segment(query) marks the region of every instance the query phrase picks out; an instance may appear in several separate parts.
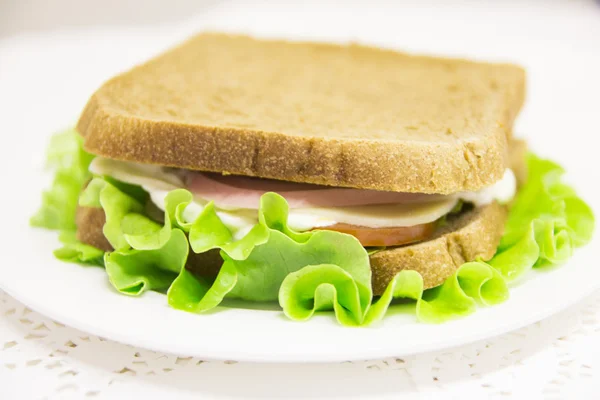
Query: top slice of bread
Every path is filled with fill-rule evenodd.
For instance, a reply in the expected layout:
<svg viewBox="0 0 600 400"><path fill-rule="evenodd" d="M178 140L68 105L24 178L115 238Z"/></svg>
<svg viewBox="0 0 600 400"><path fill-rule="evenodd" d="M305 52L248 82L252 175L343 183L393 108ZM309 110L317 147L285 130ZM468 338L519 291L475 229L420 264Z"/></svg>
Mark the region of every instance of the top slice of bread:
<svg viewBox="0 0 600 400"><path fill-rule="evenodd" d="M77 125L88 151L105 157L185 168L329 185L408 192L449 193L478 189L499 180L508 164L507 143L514 119L523 103L525 74L521 68L511 65L473 62L464 60L418 56L357 45L338 45L264 40L220 34L201 34L150 61L108 81L91 97Z"/></svg>

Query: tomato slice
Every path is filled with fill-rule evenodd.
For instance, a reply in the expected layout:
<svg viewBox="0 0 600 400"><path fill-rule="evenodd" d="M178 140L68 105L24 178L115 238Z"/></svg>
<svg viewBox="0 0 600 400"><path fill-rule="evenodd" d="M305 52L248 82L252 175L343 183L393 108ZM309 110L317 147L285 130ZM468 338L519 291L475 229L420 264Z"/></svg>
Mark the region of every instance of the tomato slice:
<svg viewBox="0 0 600 400"><path fill-rule="evenodd" d="M372 228L361 226L342 223L338 223L333 225L316 229L329 230L349 234L357 238L363 246L367 247L374 246L397 246L421 241L430 238L435 230L435 222L407 227L398 227Z"/></svg>

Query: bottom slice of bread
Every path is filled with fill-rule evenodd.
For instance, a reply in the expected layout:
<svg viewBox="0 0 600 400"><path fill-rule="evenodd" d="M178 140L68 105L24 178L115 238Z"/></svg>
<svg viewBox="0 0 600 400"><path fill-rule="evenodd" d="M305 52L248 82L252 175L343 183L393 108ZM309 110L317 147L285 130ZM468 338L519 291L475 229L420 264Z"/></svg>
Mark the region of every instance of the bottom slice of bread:
<svg viewBox="0 0 600 400"><path fill-rule="evenodd" d="M432 239L415 244L392 248L377 252L370 256L370 261L372 272L372 285L374 294L378 295L383 293L389 282L397 273L403 270L415 270L422 275L425 289L439 286L464 263L478 259L489 260L495 254L498 244L503 233L504 225L508 212L507 207L493 203L488 205L463 212L450 221L448 225L438 231Z"/></svg>

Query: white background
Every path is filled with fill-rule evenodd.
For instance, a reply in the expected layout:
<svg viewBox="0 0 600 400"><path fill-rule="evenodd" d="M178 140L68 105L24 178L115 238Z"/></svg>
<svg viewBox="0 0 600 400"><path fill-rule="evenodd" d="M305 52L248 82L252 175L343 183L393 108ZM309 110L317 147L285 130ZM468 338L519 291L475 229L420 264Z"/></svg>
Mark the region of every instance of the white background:
<svg viewBox="0 0 600 400"><path fill-rule="evenodd" d="M417 3L371 2L369 6L355 2L299 5L281 3L276 7L265 2L209 3L200 5L190 2L145 2L80 2L4 1L0 2L0 111L3 121L18 122L33 135L45 135L74 121L88 96L105 78L146 58L188 34L215 25L242 31L344 40L355 39L412 50L518 62L527 67L529 75L529 99L517 125L519 132L526 134L535 150L564 162L584 195L592 198L597 192L598 172L593 155L600 126L600 65L598 61L600 30L600 7L593 1ZM0 346L0 394L9 398L79 398L87 393L103 398L123 398L134 393L161 398L173 393L182 396L236 397L241 398L330 396L394 398L398 393L415 398L461 397L468 398L505 397L512 394L517 398L592 398L599 390L597 347L600 329L597 297L552 319L511 334L451 350L414 357L348 365L297 366L203 363L194 371L186 361L178 362L174 356L145 352L91 337L88 345L84 333L55 325L3 295ZM18 56L21 67L21 77L4 75L2 67ZM27 148L11 148L7 131L0 153L19 151L27 161ZM39 322L51 332L34 336ZM23 199L23 206L34 208L37 199ZM578 54L576 58L563 56L567 48ZM63 363L61 367L49 368L57 357ZM54 78L64 75L65 68L69 69L68 81ZM146 366L135 363L139 351ZM195 10L207 12L206 16L194 15Z"/></svg>

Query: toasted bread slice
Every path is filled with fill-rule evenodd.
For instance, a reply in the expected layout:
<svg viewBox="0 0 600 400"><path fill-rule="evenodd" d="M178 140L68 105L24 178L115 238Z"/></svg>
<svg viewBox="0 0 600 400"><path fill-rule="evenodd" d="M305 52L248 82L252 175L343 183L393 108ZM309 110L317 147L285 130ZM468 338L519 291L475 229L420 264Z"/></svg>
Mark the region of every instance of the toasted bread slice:
<svg viewBox="0 0 600 400"><path fill-rule="evenodd" d="M108 81L90 99L76 127L85 139L84 148L92 153L111 158L185 168L329 185L407 192L448 193L477 190L498 180L508 164L507 139L524 98L525 72L517 66L474 62L464 60L418 56L357 45L339 45L263 40L219 34L201 34L156 58Z"/></svg>

